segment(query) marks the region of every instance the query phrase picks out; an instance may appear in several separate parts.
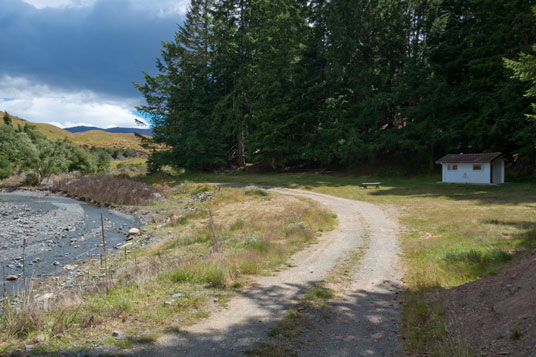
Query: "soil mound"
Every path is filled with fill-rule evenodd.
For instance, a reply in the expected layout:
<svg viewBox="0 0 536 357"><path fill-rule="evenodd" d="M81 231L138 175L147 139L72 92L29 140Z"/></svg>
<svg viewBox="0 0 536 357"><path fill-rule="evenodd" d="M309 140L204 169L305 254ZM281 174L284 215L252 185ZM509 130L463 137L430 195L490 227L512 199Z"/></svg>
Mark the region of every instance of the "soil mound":
<svg viewBox="0 0 536 357"><path fill-rule="evenodd" d="M518 259L504 268L498 274L448 290L442 293L446 308L446 318L448 327L454 336L482 355L494 356L503 355L536 357L536 249L529 254Z"/></svg>

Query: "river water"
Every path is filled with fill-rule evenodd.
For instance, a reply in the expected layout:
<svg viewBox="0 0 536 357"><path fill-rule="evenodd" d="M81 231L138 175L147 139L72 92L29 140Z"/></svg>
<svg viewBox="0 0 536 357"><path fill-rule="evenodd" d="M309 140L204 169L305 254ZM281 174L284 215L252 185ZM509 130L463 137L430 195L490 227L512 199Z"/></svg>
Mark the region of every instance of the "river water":
<svg viewBox="0 0 536 357"><path fill-rule="evenodd" d="M22 271L23 241L26 237L25 267L27 279L36 279L65 273L72 264L81 263L98 256L102 253L101 212L104 218L105 239L108 251L125 243L125 237L131 227L140 227L138 218L112 210L97 207L87 203L63 197L53 196L43 192L18 191L10 193L0 193L0 263L3 268L5 276L16 275L19 279L13 282L6 282L7 292L13 292L22 286Z"/></svg>

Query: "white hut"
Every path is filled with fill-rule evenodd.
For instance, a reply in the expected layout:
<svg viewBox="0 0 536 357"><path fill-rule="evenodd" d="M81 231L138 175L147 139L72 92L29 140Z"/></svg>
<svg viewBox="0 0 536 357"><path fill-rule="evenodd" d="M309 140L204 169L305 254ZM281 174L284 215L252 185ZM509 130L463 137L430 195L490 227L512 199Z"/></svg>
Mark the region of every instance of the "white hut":
<svg viewBox="0 0 536 357"><path fill-rule="evenodd" d="M455 154L448 154L436 161L436 164L442 164L442 181L446 183L467 183L490 184L500 184L504 183L504 160L501 152L495 152L493 153Z"/></svg>

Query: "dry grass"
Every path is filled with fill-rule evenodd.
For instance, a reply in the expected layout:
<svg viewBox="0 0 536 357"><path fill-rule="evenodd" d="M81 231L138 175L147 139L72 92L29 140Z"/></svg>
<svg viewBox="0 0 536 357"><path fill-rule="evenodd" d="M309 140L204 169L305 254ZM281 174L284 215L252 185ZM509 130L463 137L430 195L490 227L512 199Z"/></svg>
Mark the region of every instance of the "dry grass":
<svg viewBox="0 0 536 357"><path fill-rule="evenodd" d="M111 164L110 174L114 175L118 175L132 177L138 177L146 174L147 170L146 158L129 158L124 160L114 160Z"/></svg>
<svg viewBox="0 0 536 357"><path fill-rule="evenodd" d="M116 149L114 148L122 149L134 149L138 151L147 152L147 150L142 147L140 139L132 133L110 133L99 130L93 130L89 131L83 132L73 134L72 141L77 144L93 147Z"/></svg>
<svg viewBox="0 0 536 357"><path fill-rule="evenodd" d="M265 195L247 195L244 190L231 188L215 188L210 186L185 183L168 188L170 199L144 208L154 214L155 223L147 228L154 236L160 237L160 241L147 248L130 251L126 258L122 253L108 260L113 277L108 295L100 275L98 260L90 263L85 267L90 273L81 279L86 288L84 293L73 293L47 306L37 305L23 311L14 310L0 318L0 354L20 350L24 344L34 344L41 353L54 353L74 345L87 346L112 344L118 348L128 348L134 343L154 340L160 331L179 328L206 316L217 306L224 305L235 291L245 284L250 274L266 274L280 268L291 254L314 240L318 231L334 228L336 219L331 214L316 207L306 200L272 194ZM110 336L113 330L125 331L125 337L116 341ZM212 224L208 212L209 206L213 216ZM203 201L204 197L212 197Z"/></svg>
<svg viewBox="0 0 536 357"><path fill-rule="evenodd" d="M74 178L69 178L58 181L53 185L52 190L62 192L72 197L101 205L112 204L128 205L145 204L152 202L162 195L162 191L134 180L123 178L119 178L109 175L104 176L86 176Z"/></svg>
<svg viewBox="0 0 536 357"><path fill-rule="evenodd" d="M49 139L54 140L62 140L67 139L79 145L83 145L91 147L108 148L112 149L116 148L125 149L134 149L138 151L147 152L147 150L141 147L140 139L131 133L110 133L96 130L85 132L75 133L71 133L65 130L50 124L29 122L25 120L10 114L13 120L13 126L29 124L34 125L38 131L44 135ZM3 112L0 112L0 116L3 116Z"/></svg>
<svg viewBox="0 0 536 357"><path fill-rule="evenodd" d="M54 140L63 140L67 138L72 141L75 135L65 130L50 124L40 123L32 123L10 114L12 118L12 123L15 128L19 125L23 126L26 124L30 124L36 126L37 130L44 135L49 139ZM0 115L4 115L1 111Z"/></svg>
<svg viewBox="0 0 536 357"><path fill-rule="evenodd" d="M194 282L222 287L237 285L244 275L265 273L284 263L288 256L315 240L316 231L332 229L334 218L327 212L310 207L301 200L289 197L269 195L251 195L248 191L226 188L218 190L216 196L209 204L214 208L214 227L210 228L210 220L203 209L192 210L189 216L178 220L165 229L178 235L168 240L160 248L171 254L180 256L181 262L179 267L163 277L175 282ZM212 189L202 185L193 189L194 195ZM189 223L193 217L204 218L203 223L199 226Z"/></svg>

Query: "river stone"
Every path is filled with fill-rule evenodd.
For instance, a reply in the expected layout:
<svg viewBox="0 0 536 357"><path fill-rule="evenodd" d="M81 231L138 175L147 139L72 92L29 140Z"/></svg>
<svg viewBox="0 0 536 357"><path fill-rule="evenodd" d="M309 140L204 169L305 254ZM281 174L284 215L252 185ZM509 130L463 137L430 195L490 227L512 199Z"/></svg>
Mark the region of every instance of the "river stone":
<svg viewBox="0 0 536 357"><path fill-rule="evenodd" d="M37 301L41 302L39 301L45 301L53 298L54 296L54 294L52 293L48 293L38 297L37 300Z"/></svg>
<svg viewBox="0 0 536 357"><path fill-rule="evenodd" d="M8 281L14 281L18 279L18 276L14 275L8 275L6 279Z"/></svg>
<svg viewBox="0 0 536 357"><path fill-rule="evenodd" d="M64 266L63 269L70 271L72 271L76 269L78 267L75 265L68 264Z"/></svg>
<svg viewBox="0 0 536 357"><path fill-rule="evenodd" d="M139 228L134 228L136 227L132 228L131 228L128 233L128 236L137 235L141 234L141 232Z"/></svg>

